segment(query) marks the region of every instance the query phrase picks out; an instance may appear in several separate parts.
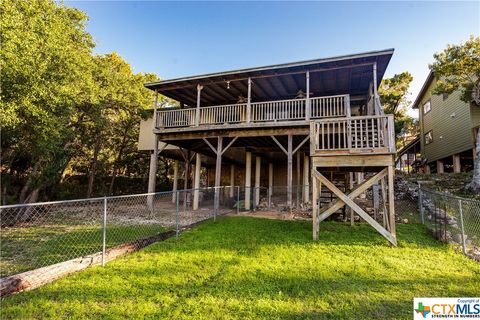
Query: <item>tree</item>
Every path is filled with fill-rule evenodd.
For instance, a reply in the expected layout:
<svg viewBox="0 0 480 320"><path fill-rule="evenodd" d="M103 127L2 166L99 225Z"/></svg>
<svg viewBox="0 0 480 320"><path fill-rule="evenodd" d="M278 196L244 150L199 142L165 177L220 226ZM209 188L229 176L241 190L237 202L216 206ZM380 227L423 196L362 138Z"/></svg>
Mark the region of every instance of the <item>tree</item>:
<svg viewBox="0 0 480 320"><path fill-rule="evenodd" d="M395 123L395 133L398 138L401 133L409 132L410 133L415 133L416 129L416 123L413 118L407 114L407 109L410 102L408 100L408 91L413 78L409 72L403 72L399 74L395 74L393 77L383 79L379 89L379 94L383 107L385 113L394 115ZM400 143L400 139L397 139L397 144Z"/></svg>
<svg viewBox="0 0 480 320"><path fill-rule="evenodd" d="M0 25L0 34L2 41L2 52L0 61L2 73L1 82L1 101L0 109L2 128L2 163L12 164L22 156L24 163L22 175L26 178L21 194L21 200L36 201L39 191L47 185L55 183L76 150L74 129L76 121L76 105L84 99L89 99L91 82L89 69L92 65L91 52L94 45L90 35L85 30L86 15L77 9L69 8L50 0L18 1L2 1L0 7L2 14Z"/></svg>
<svg viewBox="0 0 480 320"><path fill-rule="evenodd" d="M434 94L451 93L457 90L461 90L461 100L468 103L469 107L480 107L478 94L480 91L480 37L476 37L471 36L467 41L458 45L448 45L444 51L434 54L435 61L429 66L431 70L438 79L434 90ZM480 194L480 130L478 130L476 141L476 157L474 165L474 172L472 180L466 187L475 193Z"/></svg>

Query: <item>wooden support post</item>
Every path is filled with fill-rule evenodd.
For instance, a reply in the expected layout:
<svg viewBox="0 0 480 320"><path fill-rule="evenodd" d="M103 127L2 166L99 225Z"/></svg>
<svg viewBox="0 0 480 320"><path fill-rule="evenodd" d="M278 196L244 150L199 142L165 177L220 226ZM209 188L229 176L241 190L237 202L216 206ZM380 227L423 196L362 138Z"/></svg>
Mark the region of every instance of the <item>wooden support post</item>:
<svg viewBox="0 0 480 320"><path fill-rule="evenodd" d="M392 237L396 237L395 215L394 194L394 174L395 174L394 170L395 170L394 166L388 166L388 194L389 200L388 198L389 208L389 215L390 233L394 236Z"/></svg>
<svg viewBox="0 0 480 320"><path fill-rule="evenodd" d="M189 178L190 174L189 169L190 171L190 151L188 151L185 160L184 180L184 190L188 190L189 182ZM187 201L189 197L189 192L184 191L183 207L184 211L186 210L187 206Z"/></svg>
<svg viewBox="0 0 480 320"><path fill-rule="evenodd" d="M201 96L201 91L203 88L203 86L199 84L197 86L197 102L195 118L195 126L199 126L200 122L200 114Z"/></svg>
<svg viewBox="0 0 480 320"><path fill-rule="evenodd" d="M201 162L201 155L198 153L196 153L195 173L194 174L194 191L193 206L193 210L198 210L199 205L200 185Z"/></svg>
<svg viewBox="0 0 480 320"><path fill-rule="evenodd" d="M310 190L309 181L310 177L309 170L309 158L308 154L304 153L303 178L303 201L305 204L309 202L309 194Z"/></svg>
<svg viewBox="0 0 480 320"><path fill-rule="evenodd" d="M451 157L453 157L453 167L454 173L460 173L461 171L461 163L460 154L455 154Z"/></svg>
<svg viewBox="0 0 480 320"><path fill-rule="evenodd" d="M234 197L235 175L235 166L236 165L232 164L230 166L230 187L229 194L230 198L232 198Z"/></svg>
<svg viewBox="0 0 480 320"><path fill-rule="evenodd" d="M178 176L179 164L179 160L174 160L174 169L173 186L172 203L176 203L177 192L178 188Z"/></svg>
<svg viewBox="0 0 480 320"><path fill-rule="evenodd" d="M155 191L156 180L156 176L158 165L158 144L159 140L157 135L155 135L154 149L153 150L151 154L150 163L149 174L148 189L148 193L154 193Z"/></svg>
<svg viewBox="0 0 480 320"><path fill-rule="evenodd" d="M154 142L154 148L151 154L149 172L148 189L147 193L155 193L156 183L156 177L158 166L158 135L155 135ZM147 198L147 204L151 211L153 209L154 195L149 195Z"/></svg>
<svg viewBox="0 0 480 320"><path fill-rule="evenodd" d="M255 165L255 206L256 208L259 204L260 192L260 183L261 163L261 158L260 156L256 156Z"/></svg>
<svg viewBox="0 0 480 320"><path fill-rule="evenodd" d="M246 122L247 124L250 123L251 119L251 86L252 82L250 77L249 76L248 81L247 103L246 114Z"/></svg>
<svg viewBox="0 0 480 320"><path fill-rule="evenodd" d="M222 159L223 141L223 137L218 137L217 140L217 150L215 178L215 184L214 205L214 210L215 214L218 214L219 208L220 193L221 177L221 167Z"/></svg>
<svg viewBox="0 0 480 320"><path fill-rule="evenodd" d="M305 113L307 122L309 119L310 121L311 113L310 94L310 73L308 70L306 73L306 108Z"/></svg>
<svg viewBox="0 0 480 320"><path fill-rule="evenodd" d="M158 122L157 118L158 116L157 112L158 106L158 93L157 89L155 89L154 100L154 111L152 125L153 126L152 130L155 130L158 126Z"/></svg>
<svg viewBox="0 0 480 320"><path fill-rule="evenodd" d="M380 115L379 108L381 106L377 106L377 98L378 94L377 85L377 64L378 63L374 62L373 67L373 82L374 100L374 110L376 115Z"/></svg>
<svg viewBox="0 0 480 320"><path fill-rule="evenodd" d="M288 135L287 159L287 205L290 209L292 205L292 161L293 163L292 154L292 135Z"/></svg>
<svg viewBox="0 0 480 320"><path fill-rule="evenodd" d="M319 226L318 215L318 182L317 178L313 177L312 186L312 222L313 240L318 240L319 231L318 224Z"/></svg>
<svg viewBox="0 0 480 320"><path fill-rule="evenodd" d="M252 157L252 153L247 151L246 154L246 159L245 163L246 167L245 178L245 202L244 200L245 208L246 210L250 210L251 204L251 171Z"/></svg>
<svg viewBox="0 0 480 320"><path fill-rule="evenodd" d="M354 174L355 173L351 172L349 174L349 187L350 191L353 190L354 184ZM354 224L354 210L352 208L348 207L348 209L350 216L350 225L353 226Z"/></svg>
<svg viewBox="0 0 480 320"><path fill-rule="evenodd" d="M382 200L383 205L382 209L383 213L382 216L383 227L387 229L388 230L390 230L389 218L387 217L388 212L386 204L388 200L387 197L386 187L385 178L382 178L380 182L381 182Z"/></svg>
<svg viewBox="0 0 480 320"><path fill-rule="evenodd" d="M437 173L444 173L444 164L442 160L437 160Z"/></svg>
<svg viewBox="0 0 480 320"><path fill-rule="evenodd" d="M300 203L301 203L300 199L301 185L300 180L301 170L300 164L301 166L301 156L299 151L297 151L296 156L297 154L296 161L297 172L296 175L296 207L299 208L300 208Z"/></svg>
<svg viewBox="0 0 480 320"><path fill-rule="evenodd" d="M269 191L268 189L269 195L269 206L270 204L271 198L273 194L273 163L270 162L269 164L268 181L268 185Z"/></svg>
<svg viewBox="0 0 480 320"><path fill-rule="evenodd" d="M357 184L361 184L364 180L364 173L362 172L357 172ZM366 197L365 193L362 193L360 196L361 199L364 199Z"/></svg>

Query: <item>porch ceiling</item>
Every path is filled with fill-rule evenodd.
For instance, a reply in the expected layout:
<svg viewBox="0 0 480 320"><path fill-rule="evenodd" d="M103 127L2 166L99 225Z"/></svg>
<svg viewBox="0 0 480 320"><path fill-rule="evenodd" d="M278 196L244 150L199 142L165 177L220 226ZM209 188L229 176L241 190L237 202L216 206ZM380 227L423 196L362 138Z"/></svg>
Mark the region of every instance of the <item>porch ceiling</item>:
<svg viewBox="0 0 480 320"><path fill-rule="evenodd" d="M197 91L196 87L199 83L204 87L201 93L202 106L228 104L237 103L239 96L247 97L247 78L252 78L252 102L295 98L299 90L306 91L305 71L310 71L310 90L312 97L342 94L349 94L353 96L364 96L368 94L369 85L373 80L373 63L377 62L377 82L380 83L393 53L393 49L379 51L283 64L225 72L147 83L146 87L192 107L196 105Z"/></svg>

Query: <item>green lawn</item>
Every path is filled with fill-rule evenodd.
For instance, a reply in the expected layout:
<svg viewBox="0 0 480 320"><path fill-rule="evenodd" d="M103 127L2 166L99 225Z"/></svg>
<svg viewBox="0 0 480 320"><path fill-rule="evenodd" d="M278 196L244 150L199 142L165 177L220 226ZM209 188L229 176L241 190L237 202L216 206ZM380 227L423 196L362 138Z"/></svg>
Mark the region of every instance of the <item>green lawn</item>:
<svg viewBox="0 0 480 320"><path fill-rule="evenodd" d="M423 226L412 224L398 226L399 248L393 248L369 226L364 224L354 226L333 222L321 223L320 242L311 241L311 224L307 222L280 221L241 217L223 217L214 222L207 222L181 235L179 239L172 238L110 263L105 268L94 267L36 290L8 297L3 301L2 318L138 318L168 319L189 318L193 319L236 318L246 319L273 318L394 319L412 319L413 296L480 296L480 264L452 251L451 247L435 241L428 236Z"/></svg>

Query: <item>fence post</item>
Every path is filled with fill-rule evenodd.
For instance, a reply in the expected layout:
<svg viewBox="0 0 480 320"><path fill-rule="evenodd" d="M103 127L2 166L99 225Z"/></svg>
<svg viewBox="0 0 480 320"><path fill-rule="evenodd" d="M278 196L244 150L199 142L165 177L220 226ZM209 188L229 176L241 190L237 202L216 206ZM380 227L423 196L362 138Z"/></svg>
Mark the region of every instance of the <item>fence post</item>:
<svg viewBox="0 0 480 320"><path fill-rule="evenodd" d="M420 183L418 183L418 202L421 218L422 225L423 224L425 224L424 216L423 199L423 194Z"/></svg>
<svg viewBox="0 0 480 320"><path fill-rule="evenodd" d="M460 222L461 232L461 236L463 252L466 256L467 254L466 247L465 234L464 227L463 214L462 201L460 198L458 201L459 208Z"/></svg>
<svg viewBox="0 0 480 320"><path fill-rule="evenodd" d="M178 240L179 232L179 191L176 191L176 237Z"/></svg>
<svg viewBox="0 0 480 320"><path fill-rule="evenodd" d="M236 207L237 214L239 214L240 198L240 186L235 187L237 188L237 209Z"/></svg>
<svg viewBox="0 0 480 320"><path fill-rule="evenodd" d="M105 264L106 246L106 233L107 213L107 198L105 195L103 203L103 214L102 241L102 266L106 265Z"/></svg>

